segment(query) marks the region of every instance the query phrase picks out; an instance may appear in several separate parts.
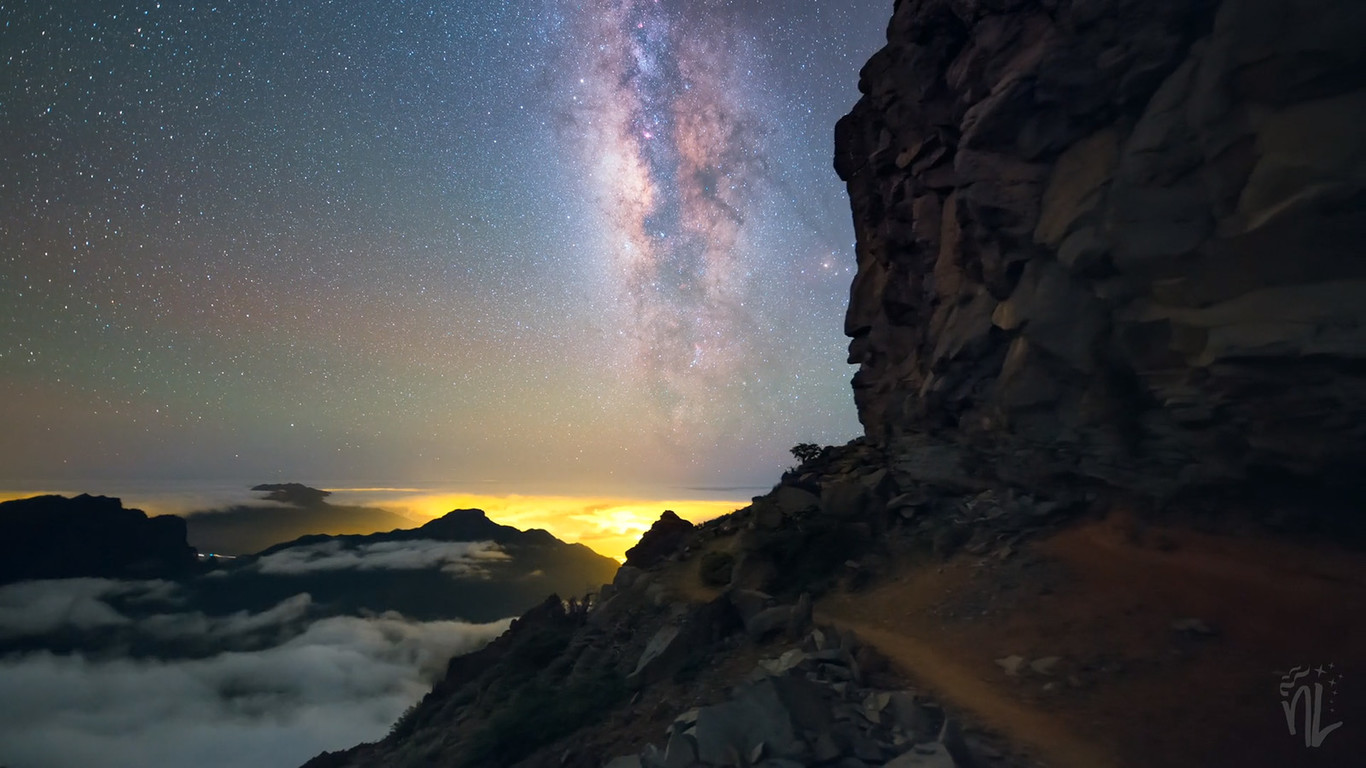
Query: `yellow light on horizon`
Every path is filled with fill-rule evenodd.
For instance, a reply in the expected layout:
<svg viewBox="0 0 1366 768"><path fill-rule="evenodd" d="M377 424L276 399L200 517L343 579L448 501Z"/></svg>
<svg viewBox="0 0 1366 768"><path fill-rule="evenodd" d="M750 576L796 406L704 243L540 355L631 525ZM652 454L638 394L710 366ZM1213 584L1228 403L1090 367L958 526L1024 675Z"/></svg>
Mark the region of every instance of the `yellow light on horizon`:
<svg viewBox="0 0 1366 768"><path fill-rule="evenodd" d="M420 525L456 509L480 508L495 522L524 530L539 528L566 542L582 544L605 556L624 562L626 550L633 546L665 510L672 510L683 519L696 524L711 520L746 506L749 501L680 499L646 499L610 496L523 495L511 494L502 495L438 492L414 493L405 488L344 489L347 498L339 504L379 507L406 517ZM193 496L168 495L164 498L153 497L125 499L125 505L143 509L149 514L185 514L200 509L211 509L218 506ZM45 494L33 491L0 491L0 501ZM71 491L51 491L61 495L72 495ZM328 534L333 532L324 530L315 533Z"/></svg>
<svg viewBox="0 0 1366 768"><path fill-rule="evenodd" d="M415 520L425 521L437 518L455 509L481 508L495 522L524 530L542 528L563 541L582 544L601 554L624 562L626 550L633 546L665 510L672 510L683 519L696 524L722 516L747 505L748 501L673 499L667 500L602 497L493 495L450 493L437 493L388 501L376 500L371 503L406 512Z"/></svg>

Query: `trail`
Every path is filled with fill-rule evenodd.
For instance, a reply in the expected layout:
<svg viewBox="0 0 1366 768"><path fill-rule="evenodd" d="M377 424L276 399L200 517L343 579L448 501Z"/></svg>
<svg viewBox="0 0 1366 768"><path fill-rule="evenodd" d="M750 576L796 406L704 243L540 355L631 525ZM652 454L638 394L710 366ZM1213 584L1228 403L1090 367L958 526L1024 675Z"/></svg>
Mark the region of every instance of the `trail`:
<svg viewBox="0 0 1366 768"><path fill-rule="evenodd" d="M1119 765L1116 758L1099 745L1078 736L1059 719L1047 713L1012 700L981 679L974 671L955 662L936 650L932 645L905 633L891 631L860 622L849 621L820 612L816 620L854 631L861 640L871 645L901 669L934 691L936 696L953 707L976 716L980 724L998 733L1039 761L1054 768L1108 768Z"/></svg>
<svg viewBox="0 0 1366 768"><path fill-rule="evenodd" d="M1139 768L1155 764L1184 768L1210 766L1357 765L1366 748L1366 733L1339 729L1323 748L1310 752L1286 730L1277 689L1278 676L1294 665L1335 665L1357 672L1366 666L1366 556L1325 546L1302 546L1268 538L1216 536L1180 529L1137 530L1122 515L1064 530L1003 561L963 555L943 564L901 565L863 593L830 593L816 604L817 619L851 630L893 662L907 677L987 730L999 733L1031 757L1058 768ZM1016 654L1028 659L1057 655L1063 659L1055 673L1008 675L994 660ZM1330 721L1366 722L1366 693L1355 687L1339 697ZM1182 631L1173 626L1184 619L1200 619L1210 633Z"/></svg>

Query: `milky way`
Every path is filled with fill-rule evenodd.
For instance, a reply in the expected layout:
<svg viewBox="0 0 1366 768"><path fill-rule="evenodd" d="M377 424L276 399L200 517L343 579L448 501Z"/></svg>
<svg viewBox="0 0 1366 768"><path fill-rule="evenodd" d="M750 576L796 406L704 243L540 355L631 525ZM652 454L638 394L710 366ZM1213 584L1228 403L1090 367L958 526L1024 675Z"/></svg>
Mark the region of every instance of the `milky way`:
<svg viewBox="0 0 1366 768"><path fill-rule="evenodd" d="M839 325L854 262L848 203L830 167L832 125L857 100L857 70L879 44L892 3L579 0L306 3L0 2L0 487L111 491L118 485L305 480L318 485L430 483L520 491L533 482L558 493L575 481L597 494L627 483L658 487L767 484L797 441L842 442L857 433Z"/></svg>
<svg viewBox="0 0 1366 768"><path fill-rule="evenodd" d="M566 70L565 92L571 94L574 121L610 231L607 247L633 355L668 412L672 430L684 433L696 420L700 397L733 379L748 357L749 328L755 321L746 305L752 274L738 246L763 179L762 119L746 102L744 40L721 7L706 3L614 2L606 0L582 15L575 38L580 60Z"/></svg>

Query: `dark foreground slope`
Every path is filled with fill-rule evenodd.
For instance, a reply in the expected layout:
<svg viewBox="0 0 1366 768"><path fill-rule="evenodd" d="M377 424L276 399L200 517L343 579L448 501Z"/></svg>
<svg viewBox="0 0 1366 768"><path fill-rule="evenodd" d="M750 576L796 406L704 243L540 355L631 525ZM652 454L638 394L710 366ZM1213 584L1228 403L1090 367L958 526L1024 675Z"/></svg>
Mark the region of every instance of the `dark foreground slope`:
<svg viewBox="0 0 1366 768"><path fill-rule="evenodd" d="M484 651L452 660L444 677L381 741L317 757L308 768L516 766L520 768L685 768L1058 767L1357 766L1366 750L1366 734L1346 727L1366 719L1366 697L1344 686L1366 663L1366 553L1319 541L1145 520L1132 514L1132 497L1057 489L1032 493L1001 486L971 492L898 479L876 448L856 444L827 452L743 510L683 533L667 520L637 565L629 563L586 604L549 600ZM1325 673L1302 684L1312 699L1315 682L1331 689L1310 721L1293 672L1308 665ZM1281 704L1293 707L1297 731L1289 732Z"/></svg>
<svg viewBox="0 0 1366 768"><path fill-rule="evenodd" d="M649 545L584 609L549 602L502 638L498 654L452 661L445 680L384 741L317 758L310 766L500 766L580 768L858 768L1360 766L1366 750L1366 693L1352 683L1366 667L1366 556L1361 549L1366 443L1366 133L1366 4L1348 0L900 0L884 48L862 72L860 104L837 126L835 168L849 186L859 254L847 321L855 400L867 436L807 463L750 507L690 532L664 520Z"/></svg>

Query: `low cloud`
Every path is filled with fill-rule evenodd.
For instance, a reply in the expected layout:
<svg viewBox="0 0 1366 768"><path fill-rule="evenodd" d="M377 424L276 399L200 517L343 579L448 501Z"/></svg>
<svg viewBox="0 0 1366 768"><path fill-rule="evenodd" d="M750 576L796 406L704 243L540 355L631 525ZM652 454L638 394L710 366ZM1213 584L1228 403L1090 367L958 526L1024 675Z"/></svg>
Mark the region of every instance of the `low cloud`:
<svg viewBox="0 0 1366 768"><path fill-rule="evenodd" d="M133 634L160 639L204 638L218 641L263 630L282 630L306 618L313 601L308 593L295 595L267 610L255 613L242 611L220 616L210 616L198 611L155 611L183 604L184 598L178 585L165 581L122 581L92 578L24 581L0 587L0 639L39 637L69 630L83 631L117 629Z"/></svg>
<svg viewBox="0 0 1366 768"><path fill-rule="evenodd" d="M319 544L293 547L261 557L253 566L262 573L275 575L311 573L340 570L420 570L439 568L444 572L459 576L477 576L483 573L483 564L510 558L492 542L451 542L431 540L413 540L381 542L346 548L340 540L333 539Z"/></svg>
<svg viewBox="0 0 1366 768"><path fill-rule="evenodd" d="M123 598L132 603L142 604L173 601L177 586L167 581L122 581L94 578L27 581L0 587L0 639L48 634L63 628L86 630L130 624L132 620L108 603L111 599Z"/></svg>
<svg viewBox="0 0 1366 768"><path fill-rule="evenodd" d="M0 660L0 764L38 768L77 765L112 768L154 765L237 766L296 766L323 750L335 750L382 737L404 709L424 694L452 656L478 648L506 629L509 620L479 625L453 621L415 622L393 613L372 617L331 617L304 624L311 601L307 594L293 596L267 611L210 617L197 612L163 613L133 620L104 600L170 591L146 582L115 582L85 579L12 585L0 591L0 626L11 632L111 626L152 636L205 639L280 628L277 644L251 652L223 652L203 658L174 660L100 659L43 652L11 655ZM27 597L33 618L25 622L18 611Z"/></svg>
<svg viewBox="0 0 1366 768"><path fill-rule="evenodd" d="M144 633L161 639L184 638L201 636L221 638L247 634L273 628L283 627L298 622L307 616L312 600L309 594L304 593L290 597L270 609L257 613L240 611L224 616L211 616L198 612L153 615L138 621L137 628Z"/></svg>

